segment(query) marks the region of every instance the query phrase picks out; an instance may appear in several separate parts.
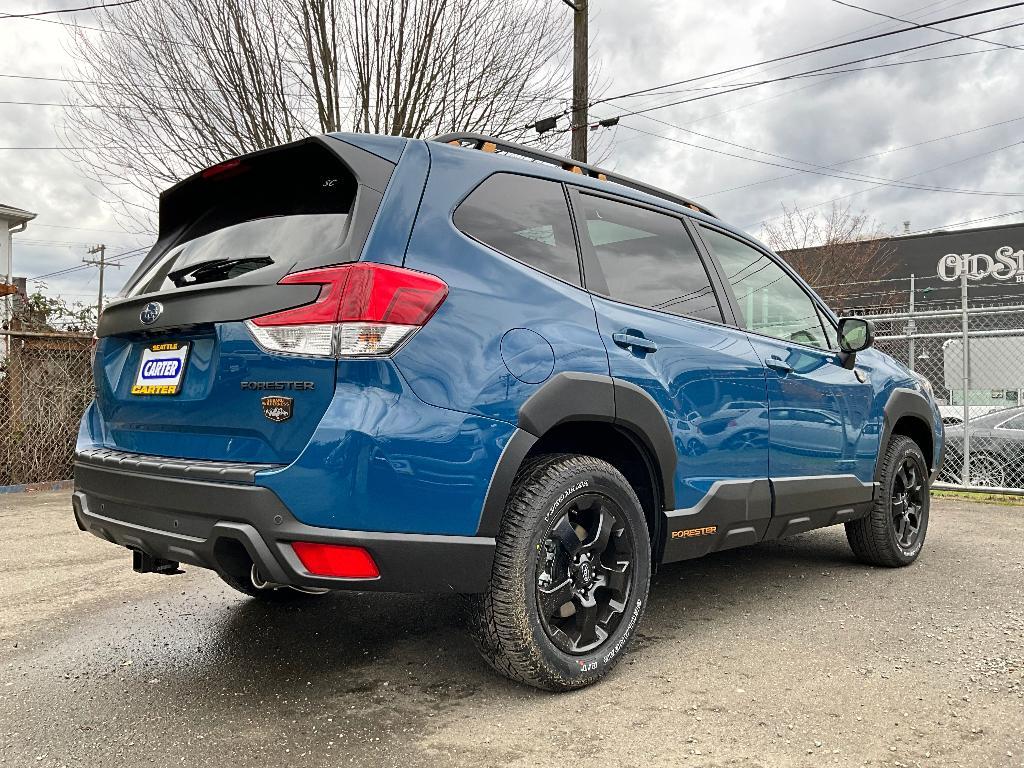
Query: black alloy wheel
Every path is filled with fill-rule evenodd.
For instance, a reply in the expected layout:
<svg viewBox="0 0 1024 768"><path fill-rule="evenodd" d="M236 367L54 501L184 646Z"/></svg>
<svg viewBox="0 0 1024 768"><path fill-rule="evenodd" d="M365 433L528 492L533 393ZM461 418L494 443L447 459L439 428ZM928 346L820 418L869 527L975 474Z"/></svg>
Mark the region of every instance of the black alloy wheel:
<svg viewBox="0 0 1024 768"><path fill-rule="evenodd" d="M912 550L923 528L925 513L925 500L924 479L920 477L917 462L911 457L905 457L896 471L890 503L893 525L897 543L903 550Z"/></svg>
<svg viewBox="0 0 1024 768"><path fill-rule="evenodd" d="M598 647L615 631L623 617L631 585L635 548L622 511L612 499L598 494L584 494L575 498L572 504L553 525L542 547L543 554L538 558L536 584L538 609L544 630L556 647L568 654L584 654Z"/></svg>

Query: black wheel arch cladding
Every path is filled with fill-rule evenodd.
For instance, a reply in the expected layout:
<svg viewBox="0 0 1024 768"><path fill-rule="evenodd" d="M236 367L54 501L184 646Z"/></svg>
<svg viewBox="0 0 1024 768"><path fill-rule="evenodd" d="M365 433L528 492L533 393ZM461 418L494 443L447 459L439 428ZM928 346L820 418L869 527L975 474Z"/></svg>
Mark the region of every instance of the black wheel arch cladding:
<svg viewBox="0 0 1024 768"><path fill-rule="evenodd" d="M929 471L937 469L941 463L934 444L934 414L928 400L920 393L912 389L900 387L893 390L884 408L884 422L875 464L874 481L878 482L882 476L884 455L892 437L895 426L902 418L909 417L919 421L926 427L929 444L919 446L925 457L926 463L931 463Z"/></svg>
<svg viewBox="0 0 1024 768"><path fill-rule="evenodd" d="M529 451L537 441L553 428L568 422L599 422L613 425L623 430L641 446L654 466L658 495L664 509L675 509L674 481L677 456L669 425L662 409L647 392L635 384L606 375L572 372L562 372L552 377L522 404L518 417L518 429L506 447L493 474L483 508L477 535L493 536L497 529L516 473Z"/></svg>

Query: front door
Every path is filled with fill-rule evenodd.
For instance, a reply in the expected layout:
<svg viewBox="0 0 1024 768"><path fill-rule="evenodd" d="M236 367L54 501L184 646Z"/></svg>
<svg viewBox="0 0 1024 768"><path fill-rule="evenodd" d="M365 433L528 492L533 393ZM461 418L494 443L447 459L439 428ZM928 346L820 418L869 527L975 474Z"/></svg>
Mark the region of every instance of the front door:
<svg viewBox="0 0 1024 768"><path fill-rule="evenodd" d="M826 508L853 508L871 498L871 486L856 477L858 443L866 425L871 397L871 385L860 381L855 371L845 368L840 354L832 349L820 311L810 294L767 254L727 234L708 227L700 227L701 237L714 253L731 288L738 309L752 345L765 367L769 408L769 473L775 488L777 514L808 517L797 526L815 527L832 521L818 519Z"/></svg>

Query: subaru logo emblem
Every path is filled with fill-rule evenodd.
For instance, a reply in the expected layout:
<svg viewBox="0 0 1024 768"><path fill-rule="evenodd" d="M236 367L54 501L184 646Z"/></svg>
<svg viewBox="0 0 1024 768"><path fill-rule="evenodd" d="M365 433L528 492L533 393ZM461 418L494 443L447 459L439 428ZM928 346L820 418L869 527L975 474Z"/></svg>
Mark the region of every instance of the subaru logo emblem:
<svg viewBox="0 0 1024 768"><path fill-rule="evenodd" d="M139 317L142 323L149 326L159 318L163 311L163 306L158 302L149 302L142 310Z"/></svg>

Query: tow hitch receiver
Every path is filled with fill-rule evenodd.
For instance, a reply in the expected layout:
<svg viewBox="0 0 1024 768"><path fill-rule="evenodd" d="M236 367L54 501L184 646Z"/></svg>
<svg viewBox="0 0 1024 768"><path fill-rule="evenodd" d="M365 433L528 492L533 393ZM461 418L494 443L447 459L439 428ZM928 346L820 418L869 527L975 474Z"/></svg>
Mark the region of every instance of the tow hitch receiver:
<svg viewBox="0 0 1024 768"><path fill-rule="evenodd" d="M133 570L138 573L154 573L164 575L175 575L185 573L179 567L179 563L176 561L153 557L147 553L137 550L132 550L133 556Z"/></svg>

